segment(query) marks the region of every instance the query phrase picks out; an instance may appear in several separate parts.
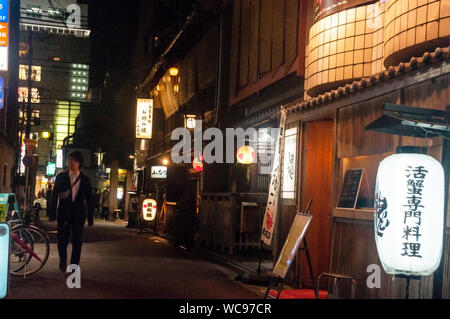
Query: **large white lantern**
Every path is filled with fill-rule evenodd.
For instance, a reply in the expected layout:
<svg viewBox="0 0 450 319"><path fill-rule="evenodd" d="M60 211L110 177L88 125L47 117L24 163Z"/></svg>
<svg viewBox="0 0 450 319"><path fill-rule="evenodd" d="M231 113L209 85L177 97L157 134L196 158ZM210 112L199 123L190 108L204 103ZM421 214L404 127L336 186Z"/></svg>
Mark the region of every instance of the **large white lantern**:
<svg viewBox="0 0 450 319"><path fill-rule="evenodd" d="M379 256L386 273L410 276L422 276L432 274L439 266L442 252L444 223L444 173L442 165L436 160L428 155L412 153L401 153L392 155L384 159L379 165L376 183L375 198L375 240Z"/></svg>
<svg viewBox="0 0 450 319"><path fill-rule="evenodd" d="M143 219L150 222L155 220L157 211L157 205L155 200L153 199L146 199L143 201L142 208Z"/></svg>

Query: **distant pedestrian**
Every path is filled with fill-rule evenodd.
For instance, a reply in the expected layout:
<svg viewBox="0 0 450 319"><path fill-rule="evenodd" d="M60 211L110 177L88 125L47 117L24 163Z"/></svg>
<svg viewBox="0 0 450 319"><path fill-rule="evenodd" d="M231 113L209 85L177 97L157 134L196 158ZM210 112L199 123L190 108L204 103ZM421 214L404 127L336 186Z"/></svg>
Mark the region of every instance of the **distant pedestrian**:
<svg viewBox="0 0 450 319"><path fill-rule="evenodd" d="M70 264L74 264L78 265L80 261L82 242L82 231L87 217L89 226L93 226L93 214L94 204L92 198L92 193L91 184L89 178L79 171L83 164L82 154L78 151L73 151L68 156L68 161L69 170L61 173L57 175L54 185L51 201L50 215L55 215L58 201L59 200L57 221L58 223L58 248L60 260L59 267L62 272L66 272L67 262L67 248L70 235L72 235L72 252Z"/></svg>
<svg viewBox="0 0 450 319"><path fill-rule="evenodd" d="M109 216L109 190L108 188L103 192L102 197L102 217L106 220L108 220Z"/></svg>
<svg viewBox="0 0 450 319"><path fill-rule="evenodd" d="M48 218L49 216L49 220L52 220L50 216L50 208L51 202L52 188L51 184L49 184L47 189L45 199L46 197L46 214Z"/></svg>

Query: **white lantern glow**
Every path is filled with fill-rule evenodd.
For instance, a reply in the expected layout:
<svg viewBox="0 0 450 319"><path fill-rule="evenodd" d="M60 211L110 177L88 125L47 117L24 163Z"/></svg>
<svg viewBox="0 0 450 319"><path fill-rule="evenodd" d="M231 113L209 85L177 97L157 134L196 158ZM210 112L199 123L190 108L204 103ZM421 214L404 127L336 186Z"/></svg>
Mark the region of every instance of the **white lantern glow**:
<svg viewBox="0 0 450 319"><path fill-rule="evenodd" d="M142 210L143 218L145 221L154 221L156 217L157 205L155 200L153 199L145 199L143 202L142 206Z"/></svg>
<svg viewBox="0 0 450 319"><path fill-rule="evenodd" d="M374 225L377 250L385 272L389 274L398 274L410 276L422 276L431 274L438 268L441 258L443 241L444 219L444 173L442 165L429 155L401 153L389 156L380 163L376 180Z"/></svg>

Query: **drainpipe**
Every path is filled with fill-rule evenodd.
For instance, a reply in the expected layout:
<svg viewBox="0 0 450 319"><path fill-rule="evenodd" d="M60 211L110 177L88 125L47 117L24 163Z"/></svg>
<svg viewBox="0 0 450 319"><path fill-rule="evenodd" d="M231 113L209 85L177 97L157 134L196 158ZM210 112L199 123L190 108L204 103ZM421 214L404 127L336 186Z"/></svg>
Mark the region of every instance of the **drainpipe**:
<svg viewBox="0 0 450 319"><path fill-rule="evenodd" d="M216 85L215 110L214 127L217 127L218 122L221 103L222 87L222 73L223 64L222 66L223 44L224 21L223 13L220 14L219 37L218 55L217 62L217 68Z"/></svg>

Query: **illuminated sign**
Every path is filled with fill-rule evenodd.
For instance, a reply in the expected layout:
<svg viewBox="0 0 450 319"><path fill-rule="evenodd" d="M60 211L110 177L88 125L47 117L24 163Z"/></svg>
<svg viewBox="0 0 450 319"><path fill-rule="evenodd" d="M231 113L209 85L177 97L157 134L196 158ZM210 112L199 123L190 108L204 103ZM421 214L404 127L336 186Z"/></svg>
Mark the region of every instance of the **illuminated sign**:
<svg viewBox="0 0 450 319"><path fill-rule="evenodd" d="M8 21L9 11L8 4L8 0L0 0L0 71L8 71L8 40L9 34L8 30L9 28Z"/></svg>
<svg viewBox="0 0 450 319"><path fill-rule="evenodd" d="M136 138L143 139L152 139L152 133L153 111L153 99L137 99L136 125Z"/></svg>
<svg viewBox="0 0 450 319"><path fill-rule="evenodd" d="M185 128L190 129L194 129L195 127L195 122L196 120L195 115L187 115L185 118Z"/></svg>
<svg viewBox="0 0 450 319"><path fill-rule="evenodd" d="M63 168L63 150L59 149L57 151L56 164L56 168Z"/></svg>
<svg viewBox="0 0 450 319"><path fill-rule="evenodd" d="M124 188L122 187L118 187L117 190L117 198L118 200L122 200L123 198L124 192Z"/></svg>
<svg viewBox="0 0 450 319"><path fill-rule="evenodd" d="M146 199L143 201L142 208L142 216L145 221L151 221L155 220L156 216L157 204L155 200L153 199Z"/></svg>
<svg viewBox="0 0 450 319"><path fill-rule="evenodd" d="M295 178L297 146L297 127L286 129L285 136L285 143L284 150L283 167L282 198L291 198L291 199L295 197Z"/></svg>
<svg viewBox="0 0 450 319"><path fill-rule="evenodd" d="M399 274L411 276L423 276L432 274L440 264L442 252L444 233L444 202L445 194L443 166L429 155L403 153L392 155L383 160L379 165L377 176L375 194L375 216L374 220L375 240L379 256L384 269L387 274Z"/></svg>
<svg viewBox="0 0 450 319"><path fill-rule="evenodd" d="M167 178L167 167L165 166L152 166L151 169L151 178L158 179L163 179Z"/></svg>
<svg viewBox="0 0 450 319"><path fill-rule="evenodd" d="M49 163L51 162L47 163L46 175L47 174L49 176L54 176L56 173L56 163Z"/></svg>

